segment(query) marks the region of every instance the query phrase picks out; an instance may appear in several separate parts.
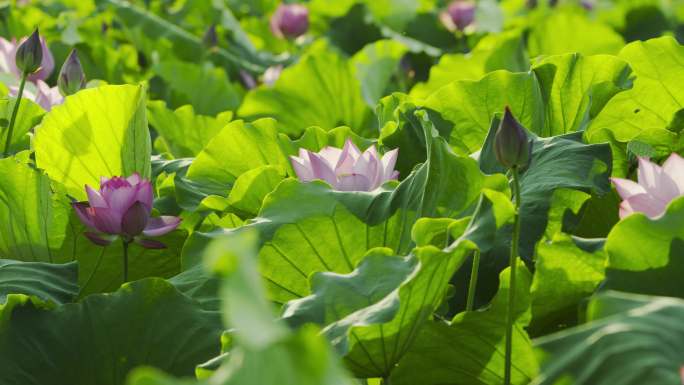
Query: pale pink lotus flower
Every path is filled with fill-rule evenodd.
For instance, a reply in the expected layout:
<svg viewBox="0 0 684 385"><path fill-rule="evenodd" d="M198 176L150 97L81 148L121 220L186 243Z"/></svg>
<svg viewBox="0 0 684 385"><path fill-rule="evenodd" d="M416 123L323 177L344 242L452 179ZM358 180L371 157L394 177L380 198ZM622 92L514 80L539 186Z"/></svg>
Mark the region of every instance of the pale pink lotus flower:
<svg viewBox="0 0 684 385"><path fill-rule="evenodd" d="M20 44L24 42L27 38L27 37L22 38L18 43L14 37L10 42L0 36L0 72L10 73L19 78L21 77L21 73L16 65L15 58L16 52ZM34 73L29 75L27 79L32 82L36 82L39 80L44 80L48 78L54 69L55 64L54 59L48 47L45 39L41 35L40 39L43 59L42 60L40 69Z"/></svg>
<svg viewBox="0 0 684 385"><path fill-rule="evenodd" d="M293 167L299 179L304 182L320 179L325 181L336 190L343 191L373 191L389 180L397 180L399 173L394 168L398 154L398 149L391 150L383 156L379 155L374 144L362 153L349 138L342 149L328 146L322 149L317 153L303 149L299 149L299 156L290 156Z"/></svg>
<svg viewBox="0 0 684 385"><path fill-rule="evenodd" d="M61 104L64 100L64 98L59 91L58 86L50 87L43 80L38 80L35 84L35 92L25 87L22 98L26 98L40 105L44 110L49 111L51 110L53 106ZM18 86L9 86L9 95L16 98L18 91Z"/></svg>
<svg viewBox="0 0 684 385"><path fill-rule="evenodd" d="M660 217L665 211L668 204L674 199L684 194L684 158L673 152L664 163L662 167L652 162L648 158L638 157L639 164L637 177L638 183L628 179L616 178L610 178L623 200L620 205L619 215L621 219L635 212L641 212L653 219Z"/></svg>

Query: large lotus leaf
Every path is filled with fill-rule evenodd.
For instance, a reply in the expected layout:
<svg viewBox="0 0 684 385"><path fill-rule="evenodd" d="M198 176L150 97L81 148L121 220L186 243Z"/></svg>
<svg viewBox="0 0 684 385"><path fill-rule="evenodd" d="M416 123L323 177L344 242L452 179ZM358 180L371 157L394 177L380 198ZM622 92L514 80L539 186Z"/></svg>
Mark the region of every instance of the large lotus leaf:
<svg viewBox="0 0 684 385"><path fill-rule="evenodd" d="M403 44L397 41L391 40L380 40L366 46L352 57L351 61L356 70L356 76L359 80L363 97L366 102L370 107L374 107L381 98L387 94L387 89L393 76L399 68L399 63L402 57L407 51L407 47Z"/></svg>
<svg viewBox="0 0 684 385"><path fill-rule="evenodd" d="M451 146L472 153L481 147L495 114L501 112L508 105L517 119L528 129L538 135L545 137L583 130L612 97L631 85L629 68L625 62L617 58L605 55L587 56L569 54L543 58L533 65L531 73L513 73L505 71L495 71L478 80L459 80L441 88L425 100L425 107L437 112L454 127L450 128L449 141Z"/></svg>
<svg viewBox="0 0 684 385"><path fill-rule="evenodd" d="M604 54L617 54L624 44L623 38L616 32L608 26L588 18L585 14L565 9L551 12L542 18L538 18L529 35L527 44L530 57L536 57L540 55L551 55L577 52L585 55Z"/></svg>
<svg viewBox="0 0 684 385"><path fill-rule="evenodd" d="M153 71L164 80L168 87L169 94L166 96L172 106L177 107L190 103L198 113L206 115L215 115L225 111L236 109L240 103L240 94L237 87L230 82L223 68L217 68L210 65L201 66L193 63L177 61L164 61L153 67Z"/></svg>
<svg viewBox="0 0 684 385"><path fill-rule="evenodd" d="M61 262L77 260L79 264L79 284L82 297L92 293L115 291L123 282L123 247L121 241L117 241L106 247L99 246L92 243L83 233L88 230L73 213L69 225L66 230L66 237L61 249L56 255L55 260ZM128 265L129 280L135 280L150 277L170 277L175 275L179 272L180 260L180 251L186 236L182 230L177 230L162 237L155 238L168 246L164 249L147 249L132 243L129 248Z"/></svg>
<svg viewBox="0 0 684 385"><path fill-rule="evenodd" d="M350 274L329 273L316 273L310 278L312 295L287 303L283 315L292 324L297 325L308 322L314 322L325 326L323 332L345 357L349 367L359 376L378 376L387 377L409 347L419 328L445 300L445 291L453 274L466 260L476 248L486 252L491 245L491 238L499 228L510 225L513 214L513 205L503 194L495 191L485 190L474 216L466 228L459 226L461 231L454 231L452 235L459 238L445 250L429 245L416 248L406 257L392 256L391 250L382 248L371 250ZM419 239L428 237L425 232L431 233L433 226L422 226L412 235Z"/></svg>
<svg viewBox="0 0 684 385"><path fill-rule="evenodd" d="M73 301L78 295L79 289L77 284L78 264L74 262L63 264L57 264L38 262L22 262L4 259L0 259L0 304L6 302L8 296L12 294L22 294L38 298L45 301L50 301L55 304L60 304Z"/></svg>
<svg viewBox="0 0 684 385"><path fill-rule="evenodd" d="M189 376L193 374L195 365L219 353L219 339L222 329L219 315L201 310L198 303L178 292L172 285L161 279L152 278L127 284L115 293L91 295L81 302L49 308L39 306L19 295L9 295L7 305L0 310L0 355L4 358L0 364L0 379L3 384L13 385L88 384L116 385L123 384L128 372L139 365L150 365L177 375Z"/></svg>
<svg viewBox="0 0 684 385"><path fill-rule="evenodd" d="M12 137L9 149L9 153L15 153L29 148L30 138L28 134L32 128L39 124L45 112L40 106L28 99L22 98L15 120ZM8 132L7 128L16 102L16 98L10 98L5 95L0 100L0 147L4 149Z"/></svg>
<svg viewBox="0 0 684 385"><path fill-rule="evenodd" d="M666 297L651 297L615 292L605 292L592 299L587 312L589 323L535 340L540 351L539 356L542 361L541 373L531 384L536 385L559 384L598 385L621 384L627 385L654 384L681 384L682 352L684 348L684 330L681 320L684 315L684 304L682 300Z"/></svg>
<svg viewBox="0 0 684 385"><path fill-rule="evenodd" d="M291 325L296 327L311 322L322 325L324 334L344 357L350 369L359 377L387 377L415 338L422 325L443 300L451 276L468 255L470 248L464 244L450 251L443 251L432 246L418 248L405 258L393 256L389 249L375 249L370 251L353 272L348 274L316 273L311 278L311 296L287 303L283 310L283 318Z"/></svg>
<svg viewBox="0 0 684 385"><path fill-rule="evenodd" d="M509 106L517 119L526 127L534 132L542 132L545 125L544 109L545 105L537 79L534 73L514 73L501 70L489 73L480 80L459 80L441 88L426 99L424 106L441 114L442 118L450 122L453 126L449 138L449 142L452 147L461 148L471 154L481 148L495 114L502 112L505 106Z"/></svg>
<svg viewBox="0 0 684 385"><path fill-rule="evenodd" d="M320 43L313 45L305 55L301 57L298 63L285 69L273 87L264 85L249 92L238 111L239 116L252 120L259 117L274 117L282 126L282 132L298 137L306 127L316 125L328 130L343 124L363 133L370 110L364 101L360 84L355 75L355 70L351 62L332 50L328 45Z"/></svg>
<svg viewBox="0 0 684 385"><path fill-rule="evenodd" d="M586 144L582 142L582 132L578 132L546 138L541 138L527 132L532 139L532 153L528 167L522 170L520 175L521 197L521 226L526 230L521 233L520 248L521 257L531 259L535 245L544 233L548 223L548 215L555 189L569 189L606 195L611 190L609 180L612 164L609 144ZM503 172L503 168L496 161L494 153L494 136L498 119L494 119L480 156L480 166L486 173Z"/></svg>
<svg viewBox="0 0 684 385"><path fill-rule="evenodd" d="M559 233L549 240L543 240L538 243L535 254L535 273L531 288L532 302L532 321L531 330L536 334L557 328L562 325L573 324L577 316L577 306L583 299L592 295L605 277L606 254L603 250L603 240L591 241L573 238L565 234Z"/></svg>
<svg viewBox="0 0 684 385"><path fill-rule="evenodd" d="M183 384L212 385L349 385L353 384L341 367L339 360L315 328L308 327L293 333L280 321L275 319L272 305L266 300L264 288L258 275L255 254L253 233L245 232L242 237L231 242L216 244L208 253L217 253L225 263L218 269L224 277L221 295L227 327L231 328L229 346L223 346L227 352L203 365L200 374L205 380L197 381L175 379L158 371L146 368L138 370L131 376L130 385L179 385ZM206 366L213 366L209 371Z"/></svg>
<svg viewBox="0 0 684 385"><path fill-rule="evenodd" d="M681 278L684 273L684 199L680 198L673 201L668 207L664 215L656 219L651 219L640 213L633 214L621 221L613 227L607 238L605 248L608 255L607 276L605 287L617 290L644 294L673 296L684 298L684 287L681 283Z"/></svg>
<svg viewBox="0 0 684 385"><path fill-rule="evenodd" d="M186 175L189 179L198 182L205 182L211 185L224 185L227 193L231 186L241 174L258 167L267 165L280 166L286 170L289 168L289 162L280 145L276 120L271 119L262 119L249 123L240 120L233 121L221 130L207 145L192 163Z"/></svg>
<svg viewBox="0 0 684 385"><path fill-rule="evenodd" d="M14 260L52 262L57 258L56 254L62 245L67 224L70 209L63 199L52 193L49 178L40 172L14 158L0 159L0 219L0 257Z"/></svg>
<svg viewBox="0 0 684 385"><path fill-rule="evenodd" d="M519 30L515 30L496 34L487 35L480 40L470 53L465 54L459 53L442 55L438 63L430 68L429 78L427 82L417 84L411 89L410 96L420 99L425 99L440 88L454 81L461 80L478 80L489 72L499 70L508 70L512 72L522 72L529 69L529 61L525 52L523 39Z"/></svg>
<svg viewBox="0 0 684 385"><path fill-rule="evenodd" d="M145 108L145 93L142 86L120 85L86 89L66 98L64 104L55 107L45 116L41 125L37 128L34 143L36 162L38 168L45 170L52 180L62 183L70 195L78 199L86 199L84 184L99 186L101 176L130 175L136 172L145 177L150 177L150 158L151 146Z"/></svg>
<svg viewBox="0 0 684 385"><path fill-rule="evenodd" d="M159 134L164 148L178 158L183 157L193 157L200 153L213 137L219 133L222 128L229 123L232 117L232 112L221 113L215 117L196 114L192 105L185 105L173 111L167 108L163 101L152 101L147 104L148 117L151 125ZM154 148L158 147L157 141Z"/></svg>
<svg viewBox="0 0 684 385"><path fill-rule="evenodd" d="M487 309L458 313L450 323L435 321L427 323L421 330L414 343L400 362L390 379L392 384L407 385L459 385L463 384L482 385L498 385L503 383L506 320L508 308L508 295L510 288L510 267L501 273L500 286L497 293ZM522 262L518 261L516 276L515 324L513 337L512 372L512 384L527 384L537 374L537 364L530 339L525 330L530 321L530 287L532 276Z"/></svg>
<svg viewBox="0 0 684 385"><path fill-rule="evenodd" d="M602 131L609 131L613 140L620 143L626 143L635 138L658 147L662 142L659 137L667 134L675 135L684 127L677 117L684 104L684 92L675 85L684 80L684 48L671 37L664 37L643 42L639 41L628 44L620 53L620 57L628 62L636 75L633 88L614 97L591 124L587 132L587 136L591 142L606 141L606 134ZM668 140L675 143L664 143L667 149L665 153L681 149L681 140ZM662 133L660 135L648 134L653 131Z"/></svg>
<svg viewBox="0 0 684 385"><path fill-rule="evenodd" d="M546 137L584 130L592 119L596 117L613 96L631 86L630 69L626 62L614 56L604 55L585 56L576 53L546 57L534 64L533 71L537 76L546 107L546 123L541 132L535 132L541 136Z"/></svg>
<svg viewBox="0 0 684 385"><path fill-rule="evenodd" d="M267 279L272 299L280 303L309 294L307 278L314 271L350 272L370 248L377 247L388 247L399 253L408 253L412 247L410 230L414 222L421 216L434 216L440 213L459 213L474 204L482 186L483 178L472 159L452 154L442 138L432 138L429 159L398 185L391 183L371 192L343 192L333 190L323 182L302 183L291 179L283 181L274 191L266 197L258 217L249 224L240 228L210 234L194 233L192 237L201 240L192 243L202 245L204 238L230 238L248 229L256 229L260 235L261 243L260 258L263 276ZM425 114L420 114L427 131L432 127ZM441 179L431 184L432 177Z"/></svg>

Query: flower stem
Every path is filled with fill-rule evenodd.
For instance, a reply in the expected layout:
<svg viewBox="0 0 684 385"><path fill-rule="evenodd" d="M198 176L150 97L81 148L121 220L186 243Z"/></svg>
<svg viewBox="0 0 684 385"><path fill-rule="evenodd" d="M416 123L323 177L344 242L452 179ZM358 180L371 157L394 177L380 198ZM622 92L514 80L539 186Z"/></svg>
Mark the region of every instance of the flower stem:
<svg viewBox="0 0 684 385"><path fill-rule="evenodd" d="M471 275L469 284L467 300L466 307L466 311L472 311L474 306L474 302L475 294L477 283L478 275L480 260L480 250L475 250L473 256Z"/></svg>
<svg viewBox="0 0 684 385"><path fill-rule="evenodd" d="M511 385L512 356L512 344L515 303L515 291L516 272L518 253L518 248L520 232L520 218L519 214L520 206L520 191L518 169L516 165L511 169L512 173L513 191L515 204L514 225L509 263L510 269L510 278L506 329L505 344L505 356L504 379L504 385Z"/></svg>
<svg viewBox="0 0 684 385"><path fill-rule="evenodd" d="M28 73L24 72L22 75L15 103L12 112L8 126L7 134L3 152L3 158L7 157L9 152L10 145L12 140L13 132L14 127L20 104L26 80Z"/></svg>
<svg viewBox="0 0 684 385"><path fill-rule="evenodd" d="M124 283L128 282L128 249L130 242L125 240L123 240L123 281Z"/></svg>

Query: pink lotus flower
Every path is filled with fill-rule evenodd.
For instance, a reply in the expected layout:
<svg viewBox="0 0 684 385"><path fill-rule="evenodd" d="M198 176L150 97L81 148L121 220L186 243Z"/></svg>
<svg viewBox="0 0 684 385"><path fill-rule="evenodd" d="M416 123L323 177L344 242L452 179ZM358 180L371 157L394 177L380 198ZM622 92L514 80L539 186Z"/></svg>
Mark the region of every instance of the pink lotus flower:
<svg viewBox="0 0 684 385"><path fill-rule="evenodd" d="M309 15L308 10L304 5L298 4L280 4L270 20L270 27L273 34L280 38L296 38L306 33L309 27Z"/></svg>
<svg viewBox="0 0 684 385"><path fill-rule="evenodd" d="M398 153L397 149L391 150L381 157L378 153L374 145L362 153L349 138L342 149L327 146L317 153L300 149L298 157L292 156L290 157L294 170L301 181L307 182L318 179L324 180L336 190L343 191L373 191L389 180L396 180L400 174L394 170Z"/></svg>
<svg viewBox="0 0 684 385"><path fill-rule="evenodd" d="M47 111L50 111L53 106L61 104L64 100L64 98L59 91L58 87L49 87L43 80L39 80L35 83L36 89L35 93L25 87L22 98L26 98L38 104ZM9 86L9 95L16 98L18 91L18 86Z"/></svg>
<svg viewBox="0 0 684 385"><path fill-rule="evenodd" d="M634 212L641 212L652 218L656 218L662 215L670 201L684 194L684 159L674 152L664 163L662 167L650 161L646 158L639 158L638 183L628 179L616 178L610 178L623 200L620 205L620 218L624 218Z"/></svg>
<svg viewBox="0 0 684 385"><path fill-rule="evenodd" d="M141 236L155 237L163 235L175 229L180 224L180 218L171 216L150 217L153 200L152 186L148 180L143 179L136 173L127 178L119 177L112 177L111 179L101 178L101 184L99 192L86 185L88 201L71 203L80 220L92 231L84 233L93 243L103 246L107 246L118 237L122 237L125 243L134 241L147 248L165 248L164 244L160 242L141 238Z"/></svg>
<svg viewBox="0 0 684 385"><path fill-rule="evenodd" d="M18 44L15 38L10 41L0 37L0 72L10 73L14 75L18 78L21 77L21 71L17 68L15 58L17 49L21 43L25 41L27 37L22 38ZM42 53L42 60L40 69L34 73L29 75L27 80L34 82L47 79L53 71L55 65L53 57L44 38L40 38Z"/></svg>

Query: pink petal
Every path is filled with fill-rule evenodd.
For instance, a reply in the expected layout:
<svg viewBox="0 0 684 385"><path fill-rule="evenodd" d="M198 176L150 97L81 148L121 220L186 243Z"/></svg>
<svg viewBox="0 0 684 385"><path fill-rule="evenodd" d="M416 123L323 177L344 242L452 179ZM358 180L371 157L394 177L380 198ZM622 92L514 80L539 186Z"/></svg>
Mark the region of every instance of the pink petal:
<svg viewBox="0 0 684 385"><path fill-rule="evenodd" d="M385 180L393 179L392 176L395 172L394 169L398 156L398 149L393 149L393 150L386 152L382 158L383 172L383 176ZM398 177L398 171L397 174Z"/></svg>
<svg viewBox="0 0 684 385"><path fill-rule="evenodd" d="M113 210L108 208L101 208L97 207L91 209L94 211L93 220L94 224L97 230L104 233L115 235L121 234L121 215Z"/></svg>
<svg viewBox="0 0 684 385"><path fill-rule="evenodd" d="M331 166L335 167L340 160L343 150L330 146L326 146L318 152L320 156L328 162Z"/></svg>
<svg viewBox="0 0 684 385"><path fill-rule="evenodd" d="M136 202L137 190L133 187L121 187L110 191L104 190L103 193L104 197L107 202L109 208L112 210L121 218L126 211Z"/></svg>
<svg viewBox="0 0 684 385"><path fill-rule="evenodd" d="M664 213L667 203L659 200L648 194L640 194L630 197L629 199L623 200L620 206L620 217L622 218L634 212L641 212L651 218L655 218Z"/></svg>
<svg viewBox="0 0 684 385"><path fill-rule="evenodd" d="M139 174L140 173L135 172L134 173L127 178L126 177L127 182L131 184L132 186L136 185L140 183L142 179Z"/></svg>
<svg viewBox="0 0 684 385"><path fill-rule="evenodd" d="M165 249L166 245L163 243L155 240L145 239L136 239L135 242L147 249Z"/></svg>
<svg viewBox="0 0 684 385"><path fill-rule="evenodd" d="M664 163L663 168L664 172L674 181L677 186L679 190L679 194L684 194L684 159L680 155L676 153L672 153Z"/></svg>
<svg viewBox="0 0 684 385"><path fill-rule="evenodd" d="M646 190L640 185L632 180L620 178L610 178L616 189L618 193L622 199L627 199L634 195L646 193Z"/></svg>
<svg viewBox="0 0 684 385"><path fill-rule="evenodd" d="M321 179L333 186L337 183L337 178L331 166L321 157L317 154L309 152L309 159L313 173L313 179Z"/></svg>
<svg viewBox="0 0 684 385"><path fill-rule="evenodd" d="M376 149L374 145L371 145L361 156L354 165L353 170L353 174L360 174L366 176L370 184L369 190L375 189L381 183L382 169L382 165Z"/></svg>
<svg viewBox="0 0 684 385"><path fill-rule="evenodd" d="M72 205L73 208L82 223L89 228L95 230L96 228L93 218L94 211L89 206L88 202L73 202Z"/></svg>
<svg viewBox="0 0 684 385"><path fill-rule="evenodd" d="M90 205L92 207L101 207L105 208L108 207L108 206L106 202L99 192L94 190L94 189L87 185L85 187Z"/></svg>
<svg viewBox="0 0 684 385"><path fill-rule="evenodd" d="M165 234L176 229L179 224L181 220L179 217L169 216L162 216L160 217L150 218L146 227L143 232L144 235L149 236L160 236Z"/></svg>
<svg viewBox="0 0 684 385"><path fill-rule="evenodd" d="M149 212L145 204L137 200L125 213L122 218L121 225L123 233L132 237L139 235L146 227L149 217Z"/></svg>
<svg viewBox="0 0 684 385"><path fill-rule="evenodd" d="M639 157L639 163L638 176L639 184L644 187L647 193L651 194L655 198L667 203L679 195L679 189L675 183L664 171L661 167L654 163L650 162L647 158Z"/></svg>
<svg viewBox="0 0 684 385"><path fill-rule="evenodd" d="M356 147L351 140L347 140L344 146L336 164L335 165L335 174L338 175L349 174L353 173L353 168L354 164L360 155L360 153Z"/></svg>
<svg viewBox="0 0 684 385"><path fill-rule="evenodd" d="M313 171L310 166L310 162L308 162L308 156L304 159L298 158L300 157L290 156L290 160L294 170L299 180L306 182L311 181L314 179L313 175Z"/></svg>
<svg viewBox="0 0 684 385"><path fill-rule="evenodd" d="M41 37L40 39L42 51L42 56L43 56L40 69L36 72L28 76L28 80L35 82L44 80L48 78L52 72L55 64L54 59L47 45L47 43L44 37Z"/></svg>
<svg viewBox="0 0 684 385"><path fill-rule="evenodd" d="M102 246L109 246L112 242L112 240L104 237L99 234L91 232L84 232L84 235L92 242L97 245Z"/></svg>
<svg viewBox="0 0 684 385"><path fill-rule="evenodd" d="M42 80L36 80L37 93L34 97L34 101L47 111L51 110L53 106L58 105L62 103L64 99L59 91L58 87L50 87Z"/></svg>
<svg viewBox="0 0 684 385"><path fill-rule="evenodd" d="M370 191L371 187L370 180L366 176L358 174L350 174L348 175L344 175L339 177L339 181L336 186L332 186L337 190L342 191Z"/></svg>
<svg viewBox="0 0 684 385"><path fill-rule="evenodd" d="M144 204L147 210L148 216L153 204L153 195L152 186L150 182L146 180L142 180L139 184L134 185L137 190L135 194L135 200Z"/></svg>

